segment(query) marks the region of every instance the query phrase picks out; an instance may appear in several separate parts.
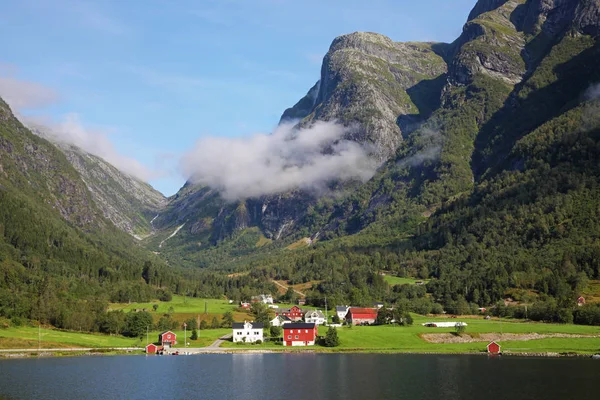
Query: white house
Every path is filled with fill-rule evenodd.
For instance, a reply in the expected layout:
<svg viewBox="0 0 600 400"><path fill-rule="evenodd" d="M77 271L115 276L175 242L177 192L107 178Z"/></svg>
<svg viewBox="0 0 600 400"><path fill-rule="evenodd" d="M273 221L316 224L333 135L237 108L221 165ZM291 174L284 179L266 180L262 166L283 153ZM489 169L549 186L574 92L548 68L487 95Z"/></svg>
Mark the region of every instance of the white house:
<svg viewBox="0 0 600 400"><path fill-rule="evenodd" d="M263 341L263 329L264 327L262 323L258 323L248 322L245 321L244 323L233 323L233 342L243 342L252 343L258 341L258 340Z"/></svg>
<svg viewBox="0 0 600 400"><path fill-rule="evenodd" d="M271 326L282 326L287 323L291 323L292 322L291 319L285 316L279 315L278 315L270 321Z"/></svg>
<svg viewBox="0 0 600 400"><path fill-rule="evenodd" d="M255 302L261 302L265 304L273 304L274 302L272 295L268 294L269 295L262 294L261 295L255 296L252 297L252 301Z"/></svg>
<svg viewBox="0 0 600 400"><path fill-rule="evenodd" d="M337 315L340 319L341 320L345 319L346 316L350 307L348 306L336 306L336 313Z"/></svg>
<svg viewBox="0 0 600 400"><path fill-rule="evenodd" d="M305 314L304 319L306 323L313 323L317 325L321 325L325 323L326 321L324 314L319 310L308 310Z"/></svg>

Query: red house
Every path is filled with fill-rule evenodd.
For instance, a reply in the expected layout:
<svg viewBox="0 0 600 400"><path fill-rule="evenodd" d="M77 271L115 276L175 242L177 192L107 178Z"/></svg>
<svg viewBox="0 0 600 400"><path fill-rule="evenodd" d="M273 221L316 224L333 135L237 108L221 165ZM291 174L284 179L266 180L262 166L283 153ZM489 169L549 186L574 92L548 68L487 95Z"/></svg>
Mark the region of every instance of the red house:
<svg viewBox="0 0 600 400"><path fill-rule="evenodd" d="M292 308L288 309L276 309L276 315L279 316L284 316L289 318L290 320L295 321L299 321L303 319L304 312L301 308L297 306L293 306Z"/></svg>
<svg viewBox="0 0 600 400"><path fill-rule="evenodd" d="M145 349L146 353L149 354L156 354L160 347L154 344L148 344Z"/></svg>
<svg viewBox="0 0 600 400"><path fill-rule="evenodd" d="M164 346L170 347L176 344L176 334L170 331L166 331L159 334L159 342Z"/></svg>
<svg viewBox="0 0 600 400"><path fill-rule="evenodd" d="M317 325L314 323L289 323L283 325L283 346L307 346L315 344L317 333Z"/></svg>
<svg viewBox="0 0 600 400"><path fill-rule="evenodd" d="M376 320L378 310L375 308L363 308L351 307L348 312L345 319L354 325L374 324Z"/></svg>
<svg viewBox="0 0 600 400"><path fill-rule="evenodd" d="M493 341L487 345L487 352L490 354L500 354L501 350L501 346L495 342Z"/></svg>

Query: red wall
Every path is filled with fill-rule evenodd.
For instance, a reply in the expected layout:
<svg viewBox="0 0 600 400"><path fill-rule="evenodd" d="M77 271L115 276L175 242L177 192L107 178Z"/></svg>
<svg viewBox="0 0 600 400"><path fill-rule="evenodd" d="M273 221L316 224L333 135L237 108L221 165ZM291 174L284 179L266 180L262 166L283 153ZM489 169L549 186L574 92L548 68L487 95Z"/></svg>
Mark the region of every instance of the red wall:
<svg viewBox="0 0 600 400"><path fill-rule="evenodd" d="M317 335L317 328L311 329L286 329L284 324L284 341L305 341L311 342L309 341L314 341ZM287 337L291 335L291 339ZM298 338L295 337L298 336Z"/></svg>

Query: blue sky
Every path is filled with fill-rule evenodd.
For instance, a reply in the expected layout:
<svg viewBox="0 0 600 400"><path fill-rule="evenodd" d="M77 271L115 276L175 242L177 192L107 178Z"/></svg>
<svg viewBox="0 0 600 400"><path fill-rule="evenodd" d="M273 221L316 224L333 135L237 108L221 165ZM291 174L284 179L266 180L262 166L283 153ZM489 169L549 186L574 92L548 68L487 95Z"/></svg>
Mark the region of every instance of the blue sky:
<svg viewBox="0 0 600 400"><path fill-rule="evenodd" d="M356 31L371 31L384 34L396 41L453 41L458 35L475 0L368 1L206 0L186 1L154 0L101 0L88 2L80 0L2 0L0 19L0 95L7 99L20 115L36 119L53 126L71 130L70 137L77 137L110 161L146 179L166 195L174 194L185 181L178 168L178 160L203 136L229 137L247 136L257 132L270 132L275 126L283 110L298 101L319 78L321 60L335 36Z"/></svg>

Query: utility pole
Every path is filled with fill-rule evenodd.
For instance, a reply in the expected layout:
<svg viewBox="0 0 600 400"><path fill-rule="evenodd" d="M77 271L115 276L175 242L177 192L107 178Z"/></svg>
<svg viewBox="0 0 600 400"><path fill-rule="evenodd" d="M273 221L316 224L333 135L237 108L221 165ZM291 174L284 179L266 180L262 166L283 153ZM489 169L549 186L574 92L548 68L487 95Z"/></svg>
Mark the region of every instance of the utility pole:
<svg viewBox="0 0 600 400"><path fill-rule="evenodd" d="M327 298L325 295L325 318L326 316L325 321L327 325L328 323L328 309L327 302Z"/></svg>
<svg viewBox="0 0 600 400"><path fill-rule="evenodd" d="M187 327L187 323L184 322L184 347L187 347L187 337L186 333Z"/></svg>
<svg viewBox="0 0 600 400"><path fill-rule="evenodd" d="M147 347L149 343L149 328L147 324L147 333L146 331L147 335L146 333L147 339Z"/></svg>
<svg viewBox="0 0 600 400"><path fill-rule="evenodd" d="M42 324L38 323L38 350L42 349L41 348L41 325Z"/></svg>

